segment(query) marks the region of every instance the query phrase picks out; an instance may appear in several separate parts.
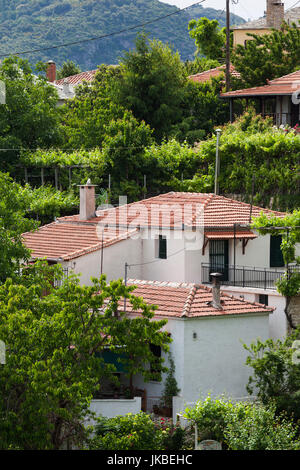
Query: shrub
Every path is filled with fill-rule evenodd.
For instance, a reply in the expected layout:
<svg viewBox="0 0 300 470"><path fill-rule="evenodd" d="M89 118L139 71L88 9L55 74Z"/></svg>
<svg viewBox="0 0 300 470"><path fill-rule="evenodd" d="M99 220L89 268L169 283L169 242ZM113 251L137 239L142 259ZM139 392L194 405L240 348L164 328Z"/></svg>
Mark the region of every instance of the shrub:
<svg viewBox="0 0 300 470"><path fill-rule="evenodd" d="M162 443L161 434L157 429L149 414L142 412L135 415L129 413L125 416L118 416L114 418L103 418L98 419L98 423L95 428L96 432L96 436L89 442L89 449L94 450L160 450Z"/></svg>
<svg viewBox="0 0 300 470"><path fill-rule="evenodd" d="M224 442L225 438L224 432L226 427L226 416L233 407L232 403L221 398L213 400L210 395L203 401L199 400L195 407L186 409L183 416L197 424L199 436L201 440L210 439L216 440L220 442Z"/></svg>
<svg viewBox="0 0 300 470"><path fill-rule="evenodd" d="M240 403L233 406L226 416L226 427L224 432L228 448L232 450L292 450L299 449L300 442L296 440L297 430L293 423L287 419L284 415L275 416L275 406L266 407L261 404L255 405L248 403Z"/></svg>
<svg viewBox="0 0 300 470"><path fill-rule="evenodd" d="M234 403L228 400L220 399L213 400L209 395L204 401L199 400L194 408L186 408L184 416L197 424L199 435L201 440L208 439L213 439L222 443L223 449L236 450L285 450L300 449L300 442L297 438L298 428L286 414L276 415L276 409L274 405L265 406L261 403L254 403L246 402Z"/></svg>

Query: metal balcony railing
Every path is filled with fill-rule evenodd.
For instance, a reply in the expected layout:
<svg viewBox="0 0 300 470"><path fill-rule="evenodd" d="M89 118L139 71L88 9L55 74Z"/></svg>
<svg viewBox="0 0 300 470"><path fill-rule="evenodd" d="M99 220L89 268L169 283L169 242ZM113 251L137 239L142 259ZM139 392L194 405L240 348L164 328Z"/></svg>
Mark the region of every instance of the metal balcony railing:
<svg viewBox="0 0 300 470"><path fill-rule="evenodd" d="M271 289L276 290L276 281L282 277L285 273L285 268L260 268L228 265L224 266L212 265L208 263L202 263L201 267L202 269L202 284L211 284L211 279L210 274L214 272L218 272L222 274L221 283L223 285L241 287L248 287L264 289ZM300 266L289 266L289 272L293 272L295 271L300 272Z"/></svg>

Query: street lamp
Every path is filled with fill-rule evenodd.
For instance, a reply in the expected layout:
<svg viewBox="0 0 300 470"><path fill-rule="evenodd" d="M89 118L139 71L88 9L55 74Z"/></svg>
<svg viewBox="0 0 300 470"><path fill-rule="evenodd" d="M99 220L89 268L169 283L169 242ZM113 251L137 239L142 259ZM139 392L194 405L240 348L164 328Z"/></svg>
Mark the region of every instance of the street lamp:
<svg viewBox="0 0 300 470"><path fill-rule="evenodd" d="M216 150L216 154L215 173L215 185L214 192L217 196L219 193L219 182L218 182L220 170L219 148L220 136L222 131L220 130L222 129L217 129L216 131L217 137Z"/></svg>

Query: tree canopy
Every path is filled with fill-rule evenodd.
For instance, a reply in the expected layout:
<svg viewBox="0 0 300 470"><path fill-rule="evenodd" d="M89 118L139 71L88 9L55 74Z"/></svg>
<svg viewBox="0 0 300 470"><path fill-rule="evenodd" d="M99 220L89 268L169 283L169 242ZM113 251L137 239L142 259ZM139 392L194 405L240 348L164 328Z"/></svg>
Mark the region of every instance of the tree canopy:
<svg viewBox="0 0 300 470"><path fill-rule="evenodd" d="M162 359L158 361L152 353L149 344L154 344L167 351L170 340L167 333L160 331L167 321L152 321L155 308L144 303L142 299L134 296L134 286L126 287L121 280L107 284L103 276L100 280L94 279L91 286L79 286L79 279L73 276L62 280L62 269L40 262L23 270L22 276L15 281L8 279L0 287L0 336L6 345L6 364L0 367L0 417L1 449L23 449L32 450L63 449L67 443L78 445L86 439L85 421L89 416L89 404L93 396L100 387L104 376L110 377L116 369L112 364L106 363L101 355L106 347L113 352L127 354L126 369L129 376L141 373L147 381L152 377L150 369L144 365L156 359L157 367L164 371ZM129 318L119 307L120 302L125 296L135 309L141 313L135 318Z"/></svg>
<svg viewBox="0 0 300 470"><path fill-rule="evenodd" d="M19 152L22 148L35 149L39 147L47 148L61 143L61 123L60 112L57 106L58 96L54 87L41 76L34 75L32 70L27 61L16 57L9 57L0 64L0 80L4 82L6 87L6 104L1 105L0 122L0 143L1 153L0 168L5 171L11 169L15 171L19 156Z"/></svg>
<svg viewBox="0 0 300 470"><path fill-rule="evenodd" d="M30 203L30 198L28 192L23 188L12 180L8 174L0 172L0 243L1 247L0 266L0 283L4 281L8 276L15 277L20 269L21 265L29 259L30 253L23 244L22 239L22 233L32 230L38 225L33 219L26 218L26 213Z"/></svg>
<svg viewBox="0 0 300 470"><path fill-rule="evenodd" d="M242 82L239 88L253 87L267 84L267 80L271 80L286 75L300 68L300 32L299 25L293 24L289 25L285 23L280 30L273 30L268 34L261 35L249 34L249 39L245 45L237 45L232 55L232 61L238 71L241 75Z"/></svg>
<svg viewBox="0 0 300 470"><path fill-rule="evenodd" d="M226 32L226 28L220 28L218 20L210 20L205 17L203 17L197 20L191 20L188 25L189 33L190 37L194 39L197 50L197 55L204 55L208 59L215 60L219 60L225 57Z"/></svg>
<svg viewBox="0 0 300 470"><path fill-rule="evenodd" d="M78 74L81 72L81 68L72 61L70 60L66 60L68 61L63 62L62 66L57 70L56 79L63 79L63 78Z"/></svg>

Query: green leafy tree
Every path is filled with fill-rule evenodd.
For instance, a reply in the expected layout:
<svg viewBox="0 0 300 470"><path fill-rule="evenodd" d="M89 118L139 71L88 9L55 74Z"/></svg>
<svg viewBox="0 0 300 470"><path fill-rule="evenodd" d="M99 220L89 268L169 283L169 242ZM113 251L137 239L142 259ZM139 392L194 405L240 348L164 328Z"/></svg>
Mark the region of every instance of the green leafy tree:
<svg viewBox="0 0 300 470"><path fill-rule="evenodd" d="M61 79L74 75L81 73L81 71L80 67L70 60L66 60L58 70L57 73L57 80L60 79Z"/></svg>
<svg viewBox="0 0 300 470"><path fill-rule="evenodd" d="M57 93L54 87L42 77L34 75L27 61L21 59L16 57L10 57L2 61L0 68L0 80L5 83L6 91L6 104L0 106L0 149L1 147L0 167L6 171L11 167L16 171L15 165L18 161L21 148L34 149L40 147L47 148L51 146L60 144L62 135L61 120L60 111L57 105L58 97Z"/></svg>
<svg viewBox="0 0 300 470"><path fill-rule="evenodd" d="M300 419L300 364L295 364L292 359L294 350L292 348L293 343L299 336L299 330L283 340L276 340L270 339L264 342L258 341L254 342L250 345L243 345L250 355L247 358L246 364L251 367L253 371L249 379L247 389L249 393L257 395L264 405L275 404L277 413L285 412L296 421Z"/></svg>
<svg viewBox="0 0 300 470"><path fill-rule="evenodd" d="M271 80L290 73L298 69L300 65L300 30L298 25L294 24L289 25L285 23L280 30L272 30L271 33L262 35L249 34L249 39L245 45L237 45L232 56L232 61L238 71L241 74L242 82L239 87L252 87L266 84L267 80Z"/></svg>
<svg viewBox="0 0 300 470"><path fill-rule="evenodd" d="M112 191L117 197L120 194L127 194L132 198L140 198L144 183L145 153L145 148L149 147L154 141L150 127L143 122L139 122L130 112L125 112L123 119L113 119L105 128L106 135L103 144L103 158L106 170L112 176Z"/></svg>
<svg viewBox="0 0 300 470"><path fill-rule="evenodd" d="M112 98L112 81L118 80L119 68L117 67L102 65L96 74L92 83L85 83L76 87L76 95L74 99L69 100L63 108L65 125L66 140L65 149L78 150L82 149L89 150L102 146L103 141L106 134L105 127L109 124L112 119L120 119L124 116L125 110L117 103Z"/></svg>
<svg viewBox="0 0 300 470"><path fill-rule="evenodd" d="M22 263L30 258L30 252L25 247L22 242L22 233L33 230L37 225L36 221L26 218L26 212L30 203L30 197L27 191L12 180L8 174L0 173L0 243L1 247L0 266L0 283L5 281L8 276L16 277Z"/></svg>
<svg viewBox="0 0 300 470"><path fill-rule="evenodd" d="M154 131L154 136L159 140L168 135L172 125L181 120L181 114L182 92L187 80L184 66L180 59L179 54L172 51L170 47L157 40L149 40L145 35L139 34L136 40L135 49L125 54L120 64L121 68L121 79L117 81L115 91L118 102L124 107L132 111L135 117L139 120L144 120Z"/></svg>
<svg viewBox="0 0 300 470"><path fill-rule="evenodd" d="M184 64L186 71L189 76L192 75L206 71L220 66L220 62L218 60L208 59L205 57L201 57L197 56L193 61L185 61Z"/></svg>
<svg viewBox="0 0 300 470"><path fill-rule="evenodd" d="M128 354L127 374L140 373L148 379L149 374L144 365L154 359L148 343L156 344L166 351L170 340L167 333L160 331L167 321L153 321L154 309L132 294L134 286L126 287L121 280L107 284L104 277L94 279L91 286L79 286L79 279L73 276L63 280L61 269L56 266L50 268L46 263L40 262L25 269L16 283L9 279L0 287L0 336L6 345L6 364L0 367L0 419L1 449L22 449L33 450L62 449L67 443L80 447L88 435L83 423L89 415L89 405L93 395L99 389L103 376L110 377L115 368L101 359L101 353L106 346L113 352ZM139 316L131 319L118 308L124 296L132 305L134 310L141 312Z"/></svg>
<svg viewBox="0 0 300 470"><path fill-rule="evenodd" d="M186 141L191 145L203 140L212 133L215 126L223 125L228 121L229 111L229 106L227 100L220 100L219 95L224 86L224 74L221 72L220 77L214 78L208 81L196 83L192 81L188 81L183 91L183 98L181 107L182 111L182 117L180 121L172 127L170 135L174 137L181 142Z"/></svg>
<svg viewBox="0 0 300 470"><path fill-rule="evenodd" d="M223 57L225 57L226 33L226 28L220 28L218 20L210 20L205 17L203 17L197 20L191 20L188 25L189 33L190 37L194 39L197 50L197 55L204 55L208 59L215 60L219 60Z"/></svg>

